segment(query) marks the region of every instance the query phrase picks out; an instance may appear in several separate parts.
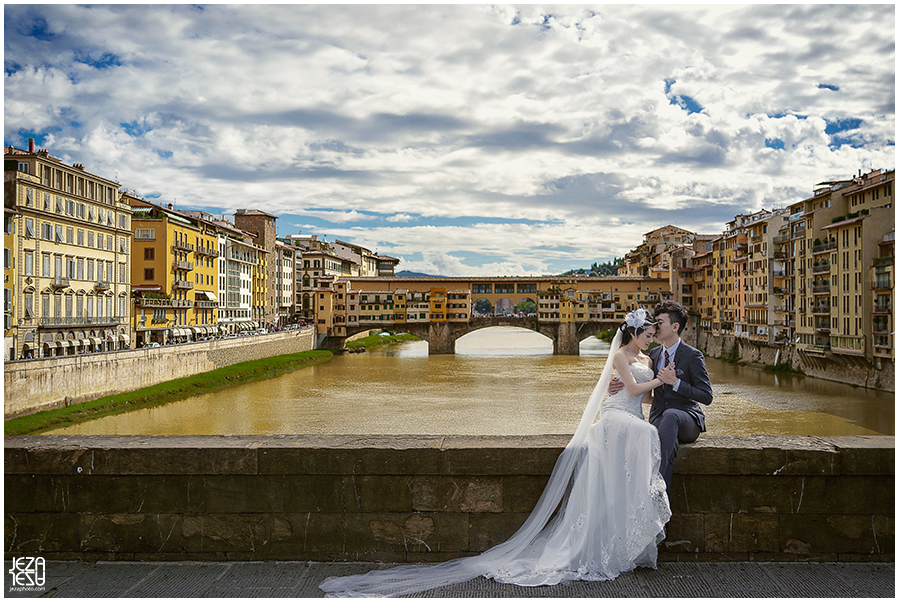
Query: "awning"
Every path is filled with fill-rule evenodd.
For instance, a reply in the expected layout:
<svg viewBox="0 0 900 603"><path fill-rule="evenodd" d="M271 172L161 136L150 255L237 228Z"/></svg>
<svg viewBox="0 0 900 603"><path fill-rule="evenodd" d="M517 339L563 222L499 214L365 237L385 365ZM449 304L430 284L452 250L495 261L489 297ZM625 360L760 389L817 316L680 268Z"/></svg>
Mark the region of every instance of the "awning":
<svg viewBox="0 0 900 603"><path fill-rule="evenodd" d="M195 297L197 295L204 297L209 301L218 302L217 297L213 293L206 291L197 290L195 293Z"/></svg>
<svg viewBox="0 0 900 603"><path fill-rule="evenodd" d="M94 337L92 337L88 339L90 343L94 344L95 345L101 345L101 339Z"/></svg>
<svg viewBox="0 0 900 603"><path fill-rule="evenodd" d="M32 348L32 344L30 343L24 343L23 346L23 350Z"/></svg>
<svg viewBox="0 0 900 603"><path fill-rule="evenodd" d="M57 342L45 342L41 345L48 347L52 349L57 347Z"/></svg>
<svg viewBox="0 0 900 603"><path fill-rule="evenodd" d="M67 340L60 340L56 342L57 346L61 348L66 348L70 346L70 342Z"/></svg>
<svg viewBox="0 0 900 603"><path fill-rule="evenodd" d="M130 339L129 336L123 334L119 334L117 339L121 342L129 343Z"/></svg>
<svg viewBox="0 0 900 603"><path fill-rule="evenodd" d="M92 344L91 343L88 339L82 339L78 341L78 345L82 346L83 347L88 347Z"/></svg>

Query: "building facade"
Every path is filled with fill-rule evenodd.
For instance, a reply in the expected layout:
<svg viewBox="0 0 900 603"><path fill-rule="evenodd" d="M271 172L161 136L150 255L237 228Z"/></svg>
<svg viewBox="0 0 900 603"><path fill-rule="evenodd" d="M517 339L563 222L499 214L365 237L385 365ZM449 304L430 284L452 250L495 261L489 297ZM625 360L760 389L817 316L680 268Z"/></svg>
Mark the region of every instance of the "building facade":
<svg viewBox="0 0 900 603"><path fill-rule="evenodd" d="M7 283L10 313L5 354L12 359L69 355L116 350L131 347L130 310L131 281L131 207L121 201L118 182L87 172L82 164L67 165L44 149L35 150L31 140L28 150L5 147L5 208L12 212L15 229L9 244L10 266L14 266L14 281Z"/></svg>

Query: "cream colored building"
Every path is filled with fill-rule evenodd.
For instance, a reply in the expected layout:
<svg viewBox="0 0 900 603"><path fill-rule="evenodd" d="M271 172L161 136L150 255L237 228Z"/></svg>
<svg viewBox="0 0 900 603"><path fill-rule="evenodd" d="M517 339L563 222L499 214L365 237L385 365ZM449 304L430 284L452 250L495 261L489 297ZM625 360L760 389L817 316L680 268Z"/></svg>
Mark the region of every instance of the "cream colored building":
<svg viewBox="0 0 900 603"><path fill-rule="evenodd" d="M131 346L131 207L120 201L119 183L91 173L80 164L67 165L44 149L35 150L31 140L28 150L5 147L5 206L19 213L20 217L10 259L16 267L15 283L11 283L10 306L14 311L5 336L12 341L6 346L11 358L60 356L122 349Z"/></svg>

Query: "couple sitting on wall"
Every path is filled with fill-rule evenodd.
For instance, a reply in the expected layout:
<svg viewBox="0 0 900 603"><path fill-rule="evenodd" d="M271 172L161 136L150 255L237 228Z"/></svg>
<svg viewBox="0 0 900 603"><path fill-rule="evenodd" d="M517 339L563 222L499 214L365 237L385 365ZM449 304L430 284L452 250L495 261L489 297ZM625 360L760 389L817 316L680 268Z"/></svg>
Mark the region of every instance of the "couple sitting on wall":
<svg viewBox="0 0 900 603"><path fill-rule="evenodd" d="M656 306L653 317L643 308L629 313L616 333L602 374L590 397L575 434L558 459L545 490L528 519L509 540L477 556L458 559L437 565L402 566L361 575L327 578L319 587L331 596L394 596L419 592L484 576L503 582L525 586L551 585L567 580L610 580L639 566L656 568L657 545L664 539L664 528L671 515L667 492L671 483L672 465L680 443L692 443L706 427L700 404L712 403L712 390L702 353L680 339L688 318L685 308L669 300ZM650 404L649 423L643 419L642 404ZM644 354L655 337L661 345ZM611 377L614 368L619 378Z"/></svg>

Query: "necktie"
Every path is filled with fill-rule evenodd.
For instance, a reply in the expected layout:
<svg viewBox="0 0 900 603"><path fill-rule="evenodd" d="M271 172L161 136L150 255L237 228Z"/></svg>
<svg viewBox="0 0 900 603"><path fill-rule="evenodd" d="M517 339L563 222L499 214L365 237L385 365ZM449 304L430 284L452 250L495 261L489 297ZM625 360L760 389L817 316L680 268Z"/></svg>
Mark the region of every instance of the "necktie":
<svg viewBox="0 0 900 603"><path fill-rule="evenodd" d="M670 362L670 358L668 350L664 350L664 366L668 366Z"/></svg>

